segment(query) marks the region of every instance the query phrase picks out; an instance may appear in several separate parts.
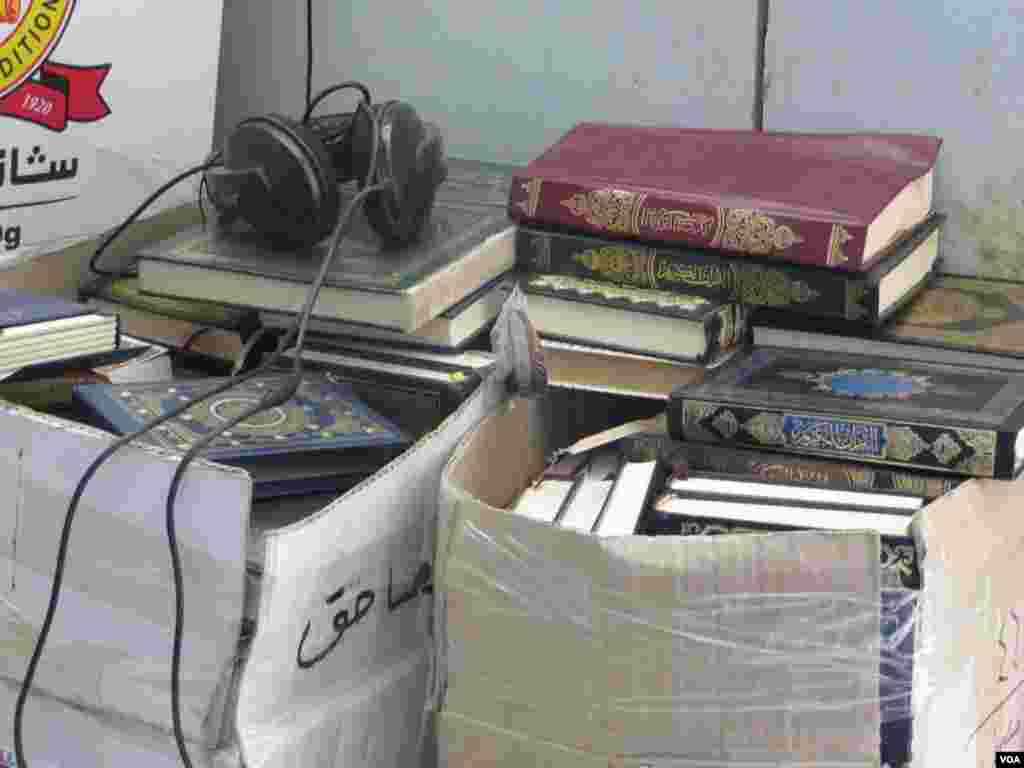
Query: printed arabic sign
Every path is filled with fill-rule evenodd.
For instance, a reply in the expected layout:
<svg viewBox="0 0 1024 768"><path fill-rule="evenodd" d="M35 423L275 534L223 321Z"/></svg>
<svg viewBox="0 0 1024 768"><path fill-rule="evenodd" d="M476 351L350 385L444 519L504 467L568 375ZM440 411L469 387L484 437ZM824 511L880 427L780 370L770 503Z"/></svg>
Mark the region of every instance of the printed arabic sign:
<svg viewBox="0 0 1024 768"><path fill-rule="evenodd" d="M48 58L58 44L75 8L76 0L0 0L0 115L25 120L58 132L63 131L69 122L94 122L110 114L110 110L100 93L100 88L110 69L110 65L83 67L54 62Z"/></svg>

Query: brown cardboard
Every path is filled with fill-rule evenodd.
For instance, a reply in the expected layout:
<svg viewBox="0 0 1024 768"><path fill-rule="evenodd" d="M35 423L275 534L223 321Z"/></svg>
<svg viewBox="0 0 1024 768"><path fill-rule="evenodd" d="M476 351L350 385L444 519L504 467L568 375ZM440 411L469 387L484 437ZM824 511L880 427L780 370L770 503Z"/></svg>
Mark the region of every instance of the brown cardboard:
<svg viewBox="0 0 1024 768"><path fill-rule="evenodd" d="M602 539L532 522L502 510L540 469L545 455L542 402L513 401L470 433L453 456L441 481L442 507L437 562L439 673L444 694L439 719L442 766L662 764L671 758L723 766L759 760L876 766L879 743L878 662L879 541L876 533L803 533L690 539L629 537ZM827 706L804 693L809 682Z"/></svg>
<svg viewBox="0 0 1024 768"><path fill-rule="evenodd" d="M914 742L915 765L956 765L986 767L994 765L996 750L1024 750L1024 517L1024 478L1013 481L972 480L931 504L914 518L915 535L923 552L923 579L926 587L921 620L929 640L927 649L915 660L914 681L915 707Z"/></svg>

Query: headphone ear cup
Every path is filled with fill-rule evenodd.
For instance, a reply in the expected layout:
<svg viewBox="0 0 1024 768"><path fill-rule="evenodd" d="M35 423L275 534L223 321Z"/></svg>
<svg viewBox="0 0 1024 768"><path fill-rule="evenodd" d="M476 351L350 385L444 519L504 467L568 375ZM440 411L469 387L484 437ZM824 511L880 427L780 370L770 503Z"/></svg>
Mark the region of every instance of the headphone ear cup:
<svg viewBox="0 0 1024 768"><path fill-rule="evenodd" d="M379 127L379 140L375 178L369 184L387 184L388 188L368 195L363 208L367 221L387 247L396 247L408 244L420 237L432 210L437 187L446 177L443 142L436 126L424 124L411 106L403 102L393 101L380 104L372 108ZM361 185L365 180L372 151L372 127L365 113L353 124L353 168Z"/></svg>
<svg viewBox="0 0 1024 768"><path fill-rule="evenodd" d="M321 181L322 198L319 210L319 221L316 231L320 233L312 242L318 242L333 231L338 221L340 202L339 184L330 154L322 141L306 124L288 120L303 146L309 150L313 158L312 164Z"/></svg>
<svg viewBox="0 0 1024 768"><path fill-rule="evenodd" d="M238 186L231 212L276 244L289 247L304 247L318 242L333 228L338 212L338 192L327 152L317 137L305 127L279 114L244 119L227 138L224 149L224 170L227 177L256 172L263 181L259 185L250 181Z"/></svg>

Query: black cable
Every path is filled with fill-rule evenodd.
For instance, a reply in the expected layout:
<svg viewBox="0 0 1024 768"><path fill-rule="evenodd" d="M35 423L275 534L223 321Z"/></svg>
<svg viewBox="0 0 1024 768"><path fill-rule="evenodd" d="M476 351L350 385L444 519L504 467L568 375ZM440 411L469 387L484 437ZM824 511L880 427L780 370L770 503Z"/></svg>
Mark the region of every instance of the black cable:
<svg viewBox="0 0 1024 768"><path fill-rule="evenodd" d="M303 350L308 326L316 300L342 241L351 225L356 211L368 195L385 189L387 185L369 185L375 174L379 142L379 125L371 119L371 160L363 188L352 199L340 217L317 275L309 290L295 327L282 338L276 350L266 362L248 372L222 382L204 394L148 422L137 430L112 442L88 467L73 492L64 520L47 610L20 689L16 705L13 724L15 752L18 765L28 768L23 742L24 708L58 607L72 526L79 502L88 482L103 464L120 449L142 435L183 413L195 405L272 369L294 341L293 371L286 385L266 395L258 402L196 442L184 455L175 472L168 492L165 520L171 559L175 598L175 619L172 658L171 699L174 738L183 764L186 768L193 768L181 726L180 695L180 670L184 612L183 585L174 516L174 504L181 479L188 465L213 439L247 418L288 401L301 383ZM369 110L367 104L360 107Z"/></svg>
<svg viewBox="0 0 1024 768"><path fill-rule="evenodd" d="M177 494L186 468L209 444L223 433L264 410L282 405L294 397L302 381L302 354L306 332L315 302L334 258L335 251L349 228L356 208L369 194L381 190L382 186L365 187L352 200L342 216L327 254L324 258L318 275L309 291L307 301L299 317L293 355L293 369L286 383L230 419L215 430L204 435L189 448L179 463L171 480L166 503L166 530L171 558L175 600L175 622L173 638L171 681L171 700L174 735L183 764L188 768L192 768L181 726L180 687L181 648L184 634L184 590L175 524L174 508ZM275 363L280 358L295 334L294 330L283 338L271 358L257 370L263 369Z"/></svg>
<svg viewBox="0 0 1024 768"><path fill-rule="evenodd" d="M90 259L88 267L93 273L101 276L115 278L137 276L137 271L115 272L97 267L98 260L114 239L121 235L152 203L174 186L193 175L203 172L221 164L217 154L214 158L180 173L161 186L145 200L119 225L103 239Z"/></svg>
<svg viewBox="0 0 1024 768"><path fill-rule="evenodd" d="M325 99L329 96L340 91L347 90L358 90L362 95L364 100L367 105L371 104L371 95L368 87L362 83L355 81L344 81L323 90L310 102L303 116L302 123L308 122L315 108Z"/></svg>
<svg viewBox="0 0 1024 768"><path fill-rule="evenodd" d="M202 229L205 233L207 226L207 219L203 199L204 188L206 187L207 179L205 173L202 177L198 186L197 195L197 206L200 216Z"/></svg>
<svg viewBox="0 0 1024 768"><path fill-rule="evenodd" d="M313 39L312 4L312 0L307 0L306 15L307 28L306 29L306 76L305 103L307 112L309 111L312 97L313 57L314 52Z"/></svg>

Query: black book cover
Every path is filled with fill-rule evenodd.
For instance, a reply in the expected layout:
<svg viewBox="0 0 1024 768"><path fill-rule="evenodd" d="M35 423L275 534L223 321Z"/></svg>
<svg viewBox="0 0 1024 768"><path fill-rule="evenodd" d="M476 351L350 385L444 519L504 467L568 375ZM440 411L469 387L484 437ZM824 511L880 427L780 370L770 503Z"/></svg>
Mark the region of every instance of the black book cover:
<svg viewBox="0 0 1024 768"><path fill-rule="evenodd" d="M665 448L665 461L679 468L689 476L707 477L794 486L829 488L844 491L869 491L904 494L930 500L940 497L960 484L962 478L934 473L907 471L871 464L747 449L726 446L669 441Z"/></svg>
<svg viewBox="0 0 1024 768"><path fill-rule="evenodd" d="M395 421L402 429L417 439L435 429L471 395L483 380L489 369L445 363L425 356L421 359L397 354L397 350L384 350L379 356L351 349L304 349L303 354L304 369L324 372L350 385L359 397L370 407Z"/></svg>
<svg viewBox="0 0 1024 768"><path fill-rule="evenodd" d="M1018 467L1018 434L1024 425L1024 373L917 362L902 362L879 356L760 347L743 351L699 384L681 386L672 393L668 409L669 433L677 439L724 444L807 455L826 456L965 475L1006 479L1016 475Z"/></svg>
<svg viewBox="0 0 1024 768"><path fill-rule="evenodd" d="M804 530L808 528L783 524L713 518L702 516L692 516L658 510L656 502L648 506L637 528L637 533L641 535L672 535L703 536L727 534L758 533ZM912 537L881 536L881 556L880 565L883 575L883 583L909 589L920 589L921 577L916 549ZM667 492L667 496L677 495L680 499L684 496Z"/></svg>
<svg viewBox="0 0 1024 768"><path fill-rule="evenodd" d="M739 302L753 308L771 308L787 313L857 322L870 325L877 324L899 308L899 304L880 312L879 285L883 277L899 266L940 226L945 216L935 214L891 246L888 254L867 272L860 273L768 260L717 250L614 241L570 232L522 227L517 230L516 257L519 268L527 273L561 275ZM926 282L927 274L917 283Z"/></svg>

